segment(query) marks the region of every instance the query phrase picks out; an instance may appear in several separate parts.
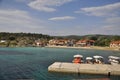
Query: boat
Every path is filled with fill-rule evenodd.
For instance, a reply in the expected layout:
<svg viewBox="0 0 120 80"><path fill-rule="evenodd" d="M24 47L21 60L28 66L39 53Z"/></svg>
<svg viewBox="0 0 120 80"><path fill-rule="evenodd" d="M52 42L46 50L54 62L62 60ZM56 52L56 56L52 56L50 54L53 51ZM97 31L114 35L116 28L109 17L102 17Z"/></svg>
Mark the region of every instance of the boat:
<svg viewBox="0 0 120 80"><path fill-rule="evenodd" d="M116 65L120 64L120 57L114 56L110 56L107 58L109 58L108 62L112 65Z"/></svg>
<svg viewBox="0 0 120 80"><path fill-rule="evenodd" d="M91 57L86 57L86 63L88 64L92 64L94 62L92 60L94 59Z"/></svg>
<svg viewBox="0 0 120 80"><path fill-rule="evenodd" d="M104 62L103 57L98 55L94 55L96 56L93 56L94 60L93 62L96 64L103 64Z"/></svg>
<svg viewBox="0 0 120 80"><path fill-rule="evenodd" d="M83 56L79 54L72 56L74 57L78 57L82 58Z"/></svg>
<svg viewBox="0 0 120 80"><path fill-rule="evenodd" d="M83 55L78 54L76 55L75 55L72 57L80 59L81 62L79 63L83 63L84 62L83 59ZM74 60L73 61L74 63Z"/></svg>

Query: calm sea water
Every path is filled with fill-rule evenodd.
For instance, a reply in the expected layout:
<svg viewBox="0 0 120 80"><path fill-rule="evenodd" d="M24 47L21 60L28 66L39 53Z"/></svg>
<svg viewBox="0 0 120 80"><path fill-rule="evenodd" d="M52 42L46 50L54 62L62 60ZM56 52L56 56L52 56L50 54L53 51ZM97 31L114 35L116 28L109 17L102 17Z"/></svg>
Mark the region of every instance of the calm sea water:
<svg viewBox="0 0 120 80"><path fill-rule="evenodd" d="M93 50L77 49L67 49L49 48L0 48L0 80L16 80L20 79L20 80L24 79L43 80L77 80L87 78L105 78L109 76L101 75L96 75L80 74L81 75L76 74L58 73L54 73L48 72L48 66L57 61L67 62L71 62L73 58L73 55L78 54L82 54L84 57L96 55L100 55L104 57L106 63L107 63L108 57L109 55L113 55L118 56L120 57L120 52L114 51L97 50ZM111 76L110 79L113 80L120 80L120 76Z"/></svg>

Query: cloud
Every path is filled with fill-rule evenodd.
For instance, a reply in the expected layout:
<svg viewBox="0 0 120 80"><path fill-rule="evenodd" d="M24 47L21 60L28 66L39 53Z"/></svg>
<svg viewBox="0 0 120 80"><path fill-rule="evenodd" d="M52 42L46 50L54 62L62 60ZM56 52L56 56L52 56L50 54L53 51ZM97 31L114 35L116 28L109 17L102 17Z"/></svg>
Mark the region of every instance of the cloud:
<svg viewBox="0 0 120 80"><path fill-rule="evenodd" d="M14 31L18 32L17 31L23 32L21 31L26 31L33 30L34 32L34 29L42 29L44 26L41 25L45 23L44 22L40 20L38 20L32 17L28 14L28 12L20 10L0 10L0 23L1 27L0 25L0 31L11 31L16 32Z"/></svg>
<svg viewBox="0 0 120 80"><path fill-rule="evenodd" d="M120 17L109 17L111 18L107 18L105 21L105 23L103 27L104 30L109 30L110 32L110 30L114 32L116 32L116 31L120 33L120 25L119 27L120 23Z"/></svg>
<svg viewBox="0 0 120 80"><path fill-rule="evenodd" d="M94 7L81 8L79 11L75 11L75 13L83 13L90 16L94 16L103 17L103 21L102 24L101 24L97 26L95 26L97 27L92 30L95 30L91 32L96 33L102 34L100 33L105 34L113 34L111 35L116 34L120 34L120 25L119 27L120 23L120 2L117 3L111 4L110 4L102 6Z"/></svg>
<svg viewBox="0 0 120 80"><path fill-rule="evenodd" d="M111 24L119 24L120 26L120 17L110 17L106 19L105 22Z"/></svg>
<svg viewBox="0 0 120 80"><path fill-rule="evenodd" d="M75 17L69 16L65 16L61 17L54 17L47 20L51 20L56 21L61 20L68 20L75 19Z"/></svg>
<svg viewBox="0 0 120 80"><path fill-rule="evenodd" d="M53 7L64 5L63 4L73 1L74 0L35 0L31 2L27 5L30 7L37 10L47 12L53 12L57 10Z"/></svg>
<svg viewBox="0 0 120 80"><path fill-rule="evenodd" d="M119 35L120 33L120 29L119 25L114 25L106 24L108 25L104 25L101 29L98 29L102 32L100 33L110 34L108 35L112 34L110 35L117 35L115 34Z"/></svg>
<svg viewBox="0 0 120 80"><path fill-rule="evenodd" d="M119 25L105 25L105 26L103 26L103 28L104 30L111 30L114 31L117 30L118 31L119 30L120 31L120 28ZM120 33L120 32L119 33Z"/></svg>
<svg viewBox="0 0 120 80"><path fill-rule="evenodd" d="M78 11L75 11L75 13L85 13L86 15L97 16L105 16L103 17L108 16L115 16L119 14L120 10L120 2L117 3L111 4L110 4L102 6L96 7L92 7L82 8Z"/></svg>

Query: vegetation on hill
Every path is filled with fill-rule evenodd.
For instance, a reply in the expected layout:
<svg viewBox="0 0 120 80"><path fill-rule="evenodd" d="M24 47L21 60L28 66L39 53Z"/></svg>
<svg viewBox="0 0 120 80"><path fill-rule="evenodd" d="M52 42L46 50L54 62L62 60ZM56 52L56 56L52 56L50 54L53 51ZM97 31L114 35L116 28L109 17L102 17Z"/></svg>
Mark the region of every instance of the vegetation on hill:
<svg viewBox="0 0 120 80"><path fill-rule="evenodd" d="M35 41L38 40L43 41L41 42L46 42L46 43L51 39L68 39L72 40L70 39L81 40L81 39L94 40L95 42L95 46L109 46L109 45L111 41L115 41L120 40L120 35L98 35L100 34L95 35L91 35L79 36L75 35L67 36L52 36L40 34L32 33L11 33L1 32L0 35L0 40L5 40L4 44L3 42L0 42L0 46L10 47L19 46L19 47L24 46L33 46L35 45Z"/></svg>
<svg viewBox="0 0 120 80"><path fill-rule="evenodd" d="M4 40L7 42L3 43L0 43L1 46L4 46L9 47L10 45L10 47L14 46L12 47L17 46L21 46L19 47L24 46L34 46L35 44L35 40L40 40L38 39L45 41L50 39L53 38L48 35L39 34L33 33L4 33L6 32L2 33L4 32L0 33L0 40Z"/></svg>

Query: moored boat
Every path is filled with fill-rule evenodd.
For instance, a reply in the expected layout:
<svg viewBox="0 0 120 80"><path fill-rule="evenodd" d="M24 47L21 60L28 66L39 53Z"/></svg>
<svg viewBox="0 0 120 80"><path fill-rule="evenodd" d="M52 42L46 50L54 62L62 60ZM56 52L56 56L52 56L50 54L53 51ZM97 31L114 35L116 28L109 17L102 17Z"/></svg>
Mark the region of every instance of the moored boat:
<svg viewBox="0 0 120 80"><path fill-rule="evenodd" d="M94 56L93 55L94 60L93 63L98 64L103 64L104 62L103 57L98 55Z"/></svg>
<svg viewBox="0 0 120 80"><path fill-rule="evenodd" d="M86 57L86 63L88 64L92 64L94 62L92 60L94 59L91 57Z"/></svg>
<svg viewBox="0 0 120 80"><path fill-rule="evenodd" d="M71 62L76 63L83 63L83 56L79 54L73 56L74 58L75 59Z"/></svg>
<svg viewBox="0 0 120 80"><path fill-rule="evenodd" d="M116 65L120 64L120 57L114 56L110 56L107 58L109 58L108 62L112 65Z"/></svg>

